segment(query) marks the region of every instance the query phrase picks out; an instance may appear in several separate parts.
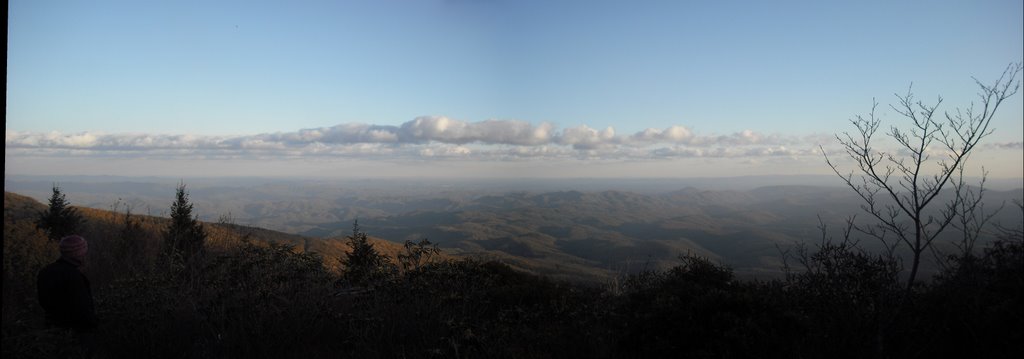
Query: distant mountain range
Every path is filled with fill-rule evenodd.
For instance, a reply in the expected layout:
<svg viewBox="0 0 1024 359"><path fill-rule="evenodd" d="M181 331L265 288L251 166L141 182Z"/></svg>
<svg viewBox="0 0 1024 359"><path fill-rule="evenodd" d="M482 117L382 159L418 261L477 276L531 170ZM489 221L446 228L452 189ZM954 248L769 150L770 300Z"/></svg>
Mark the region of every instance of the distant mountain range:
<svg viewBox="0 0 1024 359"><path fill-rule="evenodd" d="M428 238L453 255L497 259L524 270L563 279L599 282L621 273L668 268L678 263L676 256L686 253L701 254L731 266L742 277L777 277L783 268L778 251L799 242L820 240L819 220L828 226L830 234L837 235L844 220L852 214L864 221L859 200L849 189L834 186L780 185L728 190L712 190L688 186L665 191L666 184L652 179L645 188L639 179L622 186L634 190L558 190L569 183L525 184L526 190L487 184L395 181L345 183L249 179L235 183L214 181L189 183L191 197L203 219L210 221L223 217L241 225L266 228L271 237L337 256L345 250L336 239L350 233L353 220L358 219L366 233L395 243ZM174 182L138 181L59 183L74 205L123 210L128 205L137 213L164 216L173 196ZM41 200L47 198L52 181L6 179L6 188ZM986 191L987 209L997 208L1001 203L1024 198L1024 190ZM993 221L1013 226L1022 222L1020 210L1007 207ZM580 187L593 188L611 187L611 183L598 186L597 181ZM866 239L862 243L869 248L877 244ZM950 231L944 249L955 235Z"/></svg>

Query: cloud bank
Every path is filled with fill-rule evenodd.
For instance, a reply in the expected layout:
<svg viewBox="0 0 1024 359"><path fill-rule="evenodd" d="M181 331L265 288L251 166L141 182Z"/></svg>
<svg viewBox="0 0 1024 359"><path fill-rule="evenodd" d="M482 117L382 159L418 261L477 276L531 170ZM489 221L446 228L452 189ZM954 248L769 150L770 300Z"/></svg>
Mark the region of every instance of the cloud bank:
<svg viewBox="0 0 1024 359"><path fill-rule="evenodd" d="M492 120L468 122L441 116L421 116L397 126L355 123L285 132L230 137L190 135L77 133L73 134L20 132L7 130L5 148L18 154L41 155L205 157L210 158L278 158L322 156L366 158L447 159L461 158L481 160L571 158L594 159L651 159L707 157L751 157L816 155L817 144L828 141L828 136L810 136L804 137L773 135L747 131L724 135L700 135L683 126L672 126L662 129L650 128L631 134L619 134L611 127L598 129L583 125L558 130L550 123L535 124L518 120Z"/></svg>

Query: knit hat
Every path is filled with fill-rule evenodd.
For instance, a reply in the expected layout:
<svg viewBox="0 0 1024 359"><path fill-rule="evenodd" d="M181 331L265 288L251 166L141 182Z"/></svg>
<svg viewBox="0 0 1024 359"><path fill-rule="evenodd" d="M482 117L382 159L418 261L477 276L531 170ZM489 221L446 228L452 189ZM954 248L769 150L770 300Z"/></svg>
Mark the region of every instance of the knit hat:
<svg viewBox="0 0 1024 359"><path fill-rule="evenodd" d="M61 239L59 245L62 257L66 259L70 259L80 265L84 260L88 249L88 245L85 239L78 235L70 235Z"/></svg>

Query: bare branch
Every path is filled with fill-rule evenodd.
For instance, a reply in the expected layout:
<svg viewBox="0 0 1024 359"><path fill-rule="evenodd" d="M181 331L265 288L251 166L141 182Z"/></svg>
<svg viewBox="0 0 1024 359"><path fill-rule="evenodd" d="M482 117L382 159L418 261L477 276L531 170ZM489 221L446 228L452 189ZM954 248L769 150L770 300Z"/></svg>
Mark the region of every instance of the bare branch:
<svg viewBox="0 0 1024 359"><path fill-rule="evenodd" d="M876 222L872 225L860 226L849 223L847 235L853 231L878 239L891 255L900 244L906 244L914 257L907 286L913 286L922 254L930 249L933 255L940 256L932 243L949 227L958 228L964 237L959 246L963 253L969 253L982 229L995 213L986 213L983 202L985 174L976 192L964 182L965 163L981 140L994 132L990 125L998 108L1005 99L1016 94L1020 90L1022 63L1012 63L1005 68L1001 76L991 86L974 79L979 88L979 109L974 105L945 112L943 116L936 116L944 100L941 96L931 105L914 98L912 83L904 94L894 94L898 101L889 107L910 123L908 127L890 126L886 135L896 142L899 150L890 152L874 149L872 141L881 123L876 114L878 102L873 100L871 111L866 117L858 115L850 121L856 129L856 134L846 133L835 136L846 154L855 164L852 172L842 172L820 146L827 164L863 201L861 208ZM953 199L940 204L933 203L948 185L954 192ZM931 159L936 149L946 152L937 159Z"/></svg>

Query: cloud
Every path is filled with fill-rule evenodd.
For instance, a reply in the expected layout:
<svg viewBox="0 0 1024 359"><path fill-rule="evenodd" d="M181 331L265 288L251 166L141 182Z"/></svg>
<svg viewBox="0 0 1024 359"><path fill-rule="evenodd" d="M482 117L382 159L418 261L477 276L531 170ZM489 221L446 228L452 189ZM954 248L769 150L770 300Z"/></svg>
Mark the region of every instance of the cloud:
<svg viewBox="0 0 1024 359"><path fill-rule="evenodd" d="M599 129L584 125L559 130L549 123L536 124L519 120L491 120L468 122L441 116L422 116L396 126L358 123L349 123L328 127L301 129L296 131L228 137L219 136L142 134L111 134L92 132L65 134L57 132L39 133L7 130L5 147L10 153L46 156L102 156L234 158L271 158L316 157L466 159L489 160L572 159L646 159L708 157L757 157L814 155L816 144L827 136L818 135L802 137L765 134L748 130L724 135L700 135L681 125L670 126L662 129L649 128L632 134L619 135L613 127Z"/></svg>
<svg viewBox="0 0 1024 359"><path fill-rule="evenodd" d="M537 126L525 121L515 120L489 120L472 123L456 120L441 116L422 116L402 124L398 133L399 137L407 142L426 142L433 141L452 144L464 144L476 142L490 144L525 145L539 145L549 143L552 137L553 127L550 123L543 123Z"/></svg>
<svg viewBox="0 0 1024 359"><path fill-rule="evenodd" d="M682 143L689 143L694 137L691 131L685 127L681 126L672 126L662 130L649 128L630 136L630 141L634 143L646 144L663 142Z"/></svg>
<svg viewBox="0 0 1024 359"><path fill-rule="evenodd" d="M132 151L162 149L205 149L228 148L234 145L220 137L188 135L157 135L135 134L114 134L92 133L87 132L71 134L63 134L58 132L40 133L20 132L7 130L6 135L6 148L76 149L103 151Z"/></svg>
<svg viewBox="0 0 1024 359"><path fill-rule="evenodd" d="M565 145L570 145L575 149L581 150L604 149L610 148L614 146L618 140L615 136L615 132L612 127L608 127L603 130L598 131L585 125L566 129L557 139L557 143Z"/></svg>
<svg viewBox="0 0 1024 359"><path fill-rule="evenodd" d="M471 154L472 150L464 146L456 146L447 145L447 146L427 147L420 149L419 154L423 157L465 157Z"/></svg>
<svg viewBox="0 0 1024 359"><path fill-rule="evenodd" d="M283 142L288 144L323 143L333 144L356 143L394 143L399 141L398 128L393 126L382 126L365 124L351 123L324 128L304 129L295 132L258 135L254 137L267 142Z"/></svg>
<svg viewBox="0 0 1024 359"><path fill-rule="evenodd" d="M993 149L998 149L1019 150L1024 149L1024 142L1017 141L1019 142L1010 142L996 143L988 144L983 147Z"/></svg>

